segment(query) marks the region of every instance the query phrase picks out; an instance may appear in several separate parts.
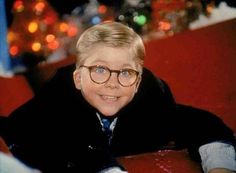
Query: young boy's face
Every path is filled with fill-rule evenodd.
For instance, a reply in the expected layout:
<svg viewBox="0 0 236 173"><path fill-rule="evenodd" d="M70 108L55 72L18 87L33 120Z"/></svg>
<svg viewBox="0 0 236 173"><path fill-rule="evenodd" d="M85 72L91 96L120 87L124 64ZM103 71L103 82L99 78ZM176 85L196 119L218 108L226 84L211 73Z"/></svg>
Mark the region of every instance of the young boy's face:
<svg viewBox="0 0 236 173"><path fill-rule="evenodd" d="M74 71L74 81L77 89L80 89L85 99L94 107L105 116L111 116L115 115L118 111L130 102L133 98L138 88L140 82L139 78L133 85L126 87L123 86L118 82L117 73L111 73L109 80L102 84L98 84L92 81L90 77L90 73L88 68L82 67ZM131 69L138 71L137 67L135 63L132 58L131 51L127 48L115 48L109 47L102 45L96 45L92 47L89 53L89 56L82 65L89 66L100 65L108 68L112 70Z"/></svg>

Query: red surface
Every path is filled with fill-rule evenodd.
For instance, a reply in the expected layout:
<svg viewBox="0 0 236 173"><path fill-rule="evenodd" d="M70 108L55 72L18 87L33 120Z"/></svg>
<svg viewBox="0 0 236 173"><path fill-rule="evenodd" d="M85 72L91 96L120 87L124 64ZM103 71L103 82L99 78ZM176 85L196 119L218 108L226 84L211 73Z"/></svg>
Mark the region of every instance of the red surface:
<svg viewBox="0 0 236 173"><path fill-rule="evenodd" d="M118 159L125 167L129 172L130 173L201 173L200 165L190 159L188 153L185 151L178 151L165 150L154 153L148 153L140 155L123 157Z"/></svg>
<svg viewBox="0 0 236 173"><path fill-rule="evenodd" d="M236 133L236 28L236 19L228 21L197 30L181 33L173 37L161 40L154 40L147 42L146 47L147 56L145 61L145 65L162 78L169 84L177 102L205 109L213 112L219 115Z"/></svg>
<svg viewBox="0 0 236 173"><path fill-rule="evenodd" d="M11 154L10 151L8 147L3 139L3 137L2 139L0 135L0 151L8 154Z"/></svg>
<svg viewBox="0 0 236 173"><path fill-rule="evenodd" d="M24 76L20 75L16 75L16 76L9 78L0 77L0 116L7 116L14 110L18 107L20 106L31 98L32 98L34 94L27 80L26 80Z"/></svg>

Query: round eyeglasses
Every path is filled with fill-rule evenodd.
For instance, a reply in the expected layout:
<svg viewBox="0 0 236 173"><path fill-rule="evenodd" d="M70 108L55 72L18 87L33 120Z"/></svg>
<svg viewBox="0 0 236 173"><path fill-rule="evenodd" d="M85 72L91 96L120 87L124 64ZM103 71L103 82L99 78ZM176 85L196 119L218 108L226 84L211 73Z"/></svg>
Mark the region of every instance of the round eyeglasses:
<svg viewBox="0 0 236 173"><path fill-rule="evenodd" d="M84 67L88 69L90 73L90 77L93 82L98 84L102 84L107 82L110 78L112 73L117 73L117 76L119 84L124 87L128 87L131 86L137 81L139 73L138 71L132 69L126 68L119 70L112 70L105 66L98 65L90 66L81 65L80 67Z"/></svg>

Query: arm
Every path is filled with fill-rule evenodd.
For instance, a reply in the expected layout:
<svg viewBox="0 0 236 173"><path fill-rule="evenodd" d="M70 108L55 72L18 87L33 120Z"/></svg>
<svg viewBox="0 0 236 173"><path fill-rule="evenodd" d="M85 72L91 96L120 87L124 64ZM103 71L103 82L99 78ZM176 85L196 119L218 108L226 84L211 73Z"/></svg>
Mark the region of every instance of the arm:
<svg viewBox="0 0 236 173"><path fill-rule="evenodd" d="M156 103L163 108L163 107L168 106L168 110L171 110L173 108L174 113L171 113L171 118L170 125L173 129L174 137L176 141L177 148L188 148L191 157L195 160L202 161L205 168L205 172L212 171L219 171L216 167L218 165L212 165L205 159L199 154L204 152L198 152L199 147L212 143L217 142L225 143L230 144L231 148L236 144L232 130L226 126L222 120L215 115L210 112L200 109L189 106L184 105L176 104L170 89L168 85L165 81L161 80L145 68L140 89L142 94L148 95L151 97L157 98L162 101ZM214 151L224 151L226 150L213 148L213 152L208 152L206 156L212 156L210 160L217 160L216 158L220 158L218 160L226 160L224 155L212 155L217 152ZM220 167L225 168L232 169L232 165L231 167L225 165L224 161ZM230 157L231 159L229 162L236 165L235 161L235 157ZM230 151L235 154L234 150ZM223 171L224 169L219 168Z"/></svg>
<svg viewBox="0 0 236 173"><path fill-rule="evenodd" d="M185 148L187 147L189 151L192 158L201 162L201 159L204 163L204 167L209 167L205 168L205 172L212 171L215 167L214 171L219 171L216 169L217 165L213 165L199 154L204 152L199 153L198 149L205 144L213 143L219 141L224 144L224 143L231 144L231 149L236 144L232 130L226 126L222 120L212 113L204 110L184 105L176 104L173 96L169 87L167 83L156 76L146 69L144 71L140 90L142 94L148 95L151 97L155 97L162 101L157 103L163 107L168 106L169 111L172 107L174 111L171 118L173 118L170 123L174 133L174 139L176 136L176 144L178 148ZM218 154L211 157L210 156L211 160L217 160L216 158L220 158L218 160L224 160L228 156ZM214 147L212 153L208 152L207 155L209 156L216 153L215 151L226 151L221 148L220 150ZM236 164L233 155L230 161L231 165ZM226 163L223 162L223 167L221 168L225 168L232 169L232 166L226 166ZM231 152L235 154L233 148Z"/></svg>

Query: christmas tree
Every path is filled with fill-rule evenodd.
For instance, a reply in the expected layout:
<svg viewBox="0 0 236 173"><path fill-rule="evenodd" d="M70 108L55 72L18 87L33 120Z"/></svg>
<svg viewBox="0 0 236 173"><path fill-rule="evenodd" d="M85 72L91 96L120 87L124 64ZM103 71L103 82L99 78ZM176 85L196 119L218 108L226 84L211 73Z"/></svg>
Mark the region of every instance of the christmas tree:
<svg viewBox="0 0 236 173"><path fill-rule="evenodd" d="M15 0L13 5L12 10L14 17L12 24L8 30L8 34L9 52L12 58L15 59L19 58L22 59L31 58L30 62L34 62L34 65L41 61L53 62L61 59L66 57L69 50L67 49L68 45L75 39L78 34L78 26L74 23L70 21L64 20L59 19L57 13L50 5L47 1L43 0L36 0L32 1L24 0Z"/></svg>

